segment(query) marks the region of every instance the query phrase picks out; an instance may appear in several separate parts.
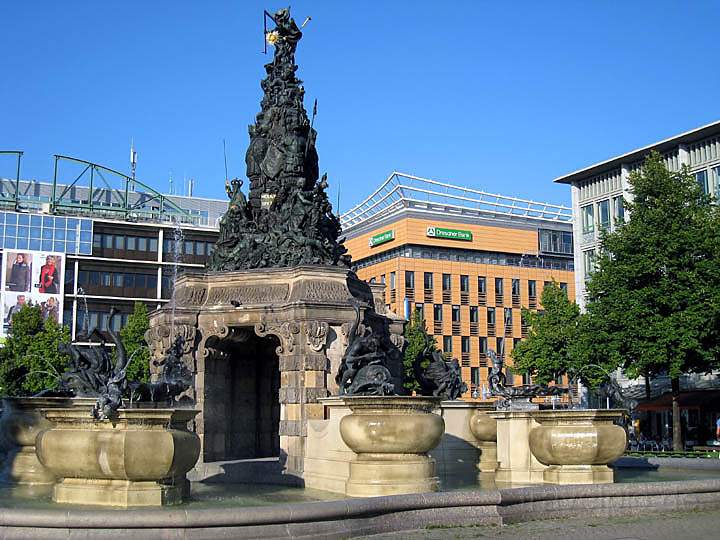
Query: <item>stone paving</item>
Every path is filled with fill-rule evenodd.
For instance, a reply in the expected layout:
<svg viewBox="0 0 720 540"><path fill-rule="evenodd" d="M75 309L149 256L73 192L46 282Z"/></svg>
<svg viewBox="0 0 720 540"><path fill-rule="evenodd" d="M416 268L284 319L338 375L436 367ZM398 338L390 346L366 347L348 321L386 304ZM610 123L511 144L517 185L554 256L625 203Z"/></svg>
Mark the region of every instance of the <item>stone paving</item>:
<svg viewBox="0 0 720 540"><path fill-rule="evenodd" d="M720 538L720 510L714 510L671 514L608 518L579 518L528 522L500 527L490 526L447 528L439 528L361 537L366 540L463 540L492 538L505 539L550 540L672 540L685 538L694 540Z"/></svg>

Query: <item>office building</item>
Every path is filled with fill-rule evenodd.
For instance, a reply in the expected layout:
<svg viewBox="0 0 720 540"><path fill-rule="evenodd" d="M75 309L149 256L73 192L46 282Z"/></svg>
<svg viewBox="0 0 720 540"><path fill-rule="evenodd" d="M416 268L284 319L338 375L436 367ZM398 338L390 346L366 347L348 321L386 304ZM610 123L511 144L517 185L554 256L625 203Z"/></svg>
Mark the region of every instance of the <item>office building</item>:
<svg viewBox="0 0 720 540"><path fill-rule="evenodd" d="M683 166L687 166L705 192L720 198L720 122L715 122L589 166L574 172L556 178L555 182L571 185L573 216L573 230L575 241L575 286L578 304L583 305L585 296L585 283L592 270L599 245L600 231L604 229L613 230L617 224L626 218L622 203L623 198L630 198L628 180L630 173L641 168L645 158L652 150L662 154L666 166L671 171L679 171Z"/></svg>
<svg viewBox="0 0 720 540"><path fill-rule="evenodd" d="M136 301L144 302L151 310L171 300L173 282L178 272L203 268L217 238L217 222L227 208L227 200L202 199L195 196L164 195L126 175L96 164L59 156L55 158L55 176L51 182L21 179L20 153L4 153L0 171L6 175L0 178L0 246L5 254L51 252L63 254L64 268L60 268L64 282L62 301L62 321L71 329L73 340L81 337L87 331L108 329L108 309L114 305L122 313L113 320L114 330L122 329Z"/></svg>
<svg viewBox="0 0 720 540"><path fill-rule="evenodd" d="M429 332L435 337L440 348L458 359L471 396L482 397L487 387L488 366L487 351L493 349L511 365L510 354L514 346L528 331L521 318L521 308L539 309L543 286L555 279L574 298L572 217L570 208L487 193L477 190L394 172L371 196L341 216L343 233L357 273L364 280L386 283L385 300L388 308L409 318L414 309L422 313ZM519 384L524 380L510 371L509 381Z"/></svg>

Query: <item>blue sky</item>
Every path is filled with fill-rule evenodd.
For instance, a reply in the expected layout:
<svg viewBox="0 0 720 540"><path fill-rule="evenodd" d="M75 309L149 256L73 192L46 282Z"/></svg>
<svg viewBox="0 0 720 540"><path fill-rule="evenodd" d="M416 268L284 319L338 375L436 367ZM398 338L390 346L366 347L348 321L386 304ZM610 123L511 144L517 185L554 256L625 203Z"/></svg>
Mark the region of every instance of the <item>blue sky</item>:
<svg viewBox="0 0 720 540"><path fill-rule="evenodd" d="M569 204L569 188L551 184L554 177L645 144L720 119L719 2L523 1L506 2L368 1L293 1L292 10L297 21L313 16L298 49L299 75L305 82L308 109L317 97L320 167L329 174L333 202L340 186L342 211L368 195L393 169L508 195ZM48 179L52 176L52 154L67 154L128 172L128 148L132 136L139 153L138 178L165 192L169 176L195 178L197 196L223 197L224 174L222 140L226 138L230 175L243 177L248 126L260 108L262 67L262 8L274 10L284 5L264 1L68 1L5 2L0 11L0 149L24 149L23 176ZM1 160L0 177L14 174L9 162Z"/></svg>

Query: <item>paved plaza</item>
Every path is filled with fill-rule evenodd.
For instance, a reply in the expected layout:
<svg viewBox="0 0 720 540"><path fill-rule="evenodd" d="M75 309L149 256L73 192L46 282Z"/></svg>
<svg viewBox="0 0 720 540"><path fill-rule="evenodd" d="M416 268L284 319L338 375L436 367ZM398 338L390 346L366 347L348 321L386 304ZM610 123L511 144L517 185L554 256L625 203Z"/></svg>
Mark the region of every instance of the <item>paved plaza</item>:
<svg viewBox="0 0 720 540"><path fill-rule="evenodd" d="M720 510L626 517L608 518L597 517L564 519L528 522L500 527L493 526L441 528L367 536L362 538L368 540L463 540L493 538L505 539L560 540L580 539L588 540L672 540L681 538L708 539L720 538Z"/></svg>

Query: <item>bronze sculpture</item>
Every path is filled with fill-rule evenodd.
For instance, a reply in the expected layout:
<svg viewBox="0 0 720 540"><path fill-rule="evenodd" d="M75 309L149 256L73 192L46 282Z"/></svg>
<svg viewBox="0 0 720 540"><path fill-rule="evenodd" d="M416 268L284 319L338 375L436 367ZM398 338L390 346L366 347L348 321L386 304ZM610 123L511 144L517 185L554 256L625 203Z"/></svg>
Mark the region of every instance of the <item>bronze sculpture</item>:
<svg viewBox="0 0 720 540"><path fill-rule="evenodd" d="M249 127L250 142L245 158L250 185L248 199L241 190L242 181L235 179L227 188L230 204L220 223L220 235L208 265L209 269L219 271L260 268L276 268L309 264L349 266L350 260L340 236L340 221L334 214L326 193L327 185L326 175L319 181L318 157L315 145L316 135L303 104L304 88L296 76L295 51L302 33L286 8L270 16L277 26L266 34L267 41L275 48L273 61L265 65L267 76L261 83L264 94L255 124Z"/></svg>

